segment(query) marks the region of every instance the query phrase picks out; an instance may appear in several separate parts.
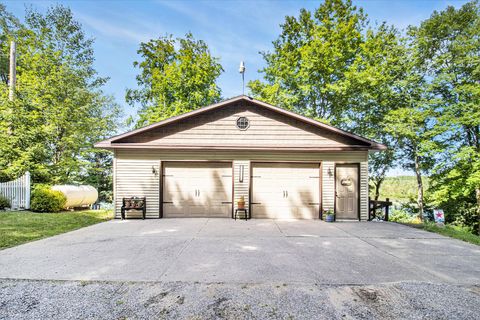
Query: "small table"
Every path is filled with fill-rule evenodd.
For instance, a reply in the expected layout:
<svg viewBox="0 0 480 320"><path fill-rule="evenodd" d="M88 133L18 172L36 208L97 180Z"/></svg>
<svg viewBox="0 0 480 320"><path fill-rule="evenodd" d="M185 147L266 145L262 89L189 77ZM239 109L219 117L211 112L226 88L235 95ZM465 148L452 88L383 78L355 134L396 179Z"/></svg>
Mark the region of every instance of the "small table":
<svg viewBox="0 0 480 320"><path fill-rule="evenodd" d="M250 219L249 218L248 213L248 209L244 208L239 209L241 208L235 210L234 218L236 221L237 217L239 211L244 212L245 221L246 220Z"/></svg>

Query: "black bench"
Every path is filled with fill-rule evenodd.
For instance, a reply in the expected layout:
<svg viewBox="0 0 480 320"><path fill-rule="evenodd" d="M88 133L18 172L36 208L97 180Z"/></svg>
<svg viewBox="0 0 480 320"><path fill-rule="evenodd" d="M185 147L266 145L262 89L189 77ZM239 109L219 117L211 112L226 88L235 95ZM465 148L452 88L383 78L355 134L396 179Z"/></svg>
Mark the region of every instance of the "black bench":
<svg viewBox="0 0 480 320"><path fill-rule="evenodd" d="M122 220L125 219L125 212L129 210L142 210L143 215L142 216L143 219L145 219L146 213L146 197L132 197L128 198L123 198L122 203L121 212L121 216Z"/></svg>

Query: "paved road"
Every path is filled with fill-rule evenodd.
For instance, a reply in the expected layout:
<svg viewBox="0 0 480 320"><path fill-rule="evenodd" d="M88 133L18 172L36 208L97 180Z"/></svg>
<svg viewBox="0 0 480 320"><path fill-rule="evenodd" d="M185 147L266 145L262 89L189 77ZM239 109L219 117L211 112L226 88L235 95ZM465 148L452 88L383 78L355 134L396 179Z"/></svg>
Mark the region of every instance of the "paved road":
<svg viewBox="0 0 480 320"><path fill-rule="evenodd" d="M480 312L480 247L420 230L392 223L363 222L327 224L321 221L281 221L265 220L233 221L229 219L166 219L142 221L136 220L106 222L65 234L0 251L0 319L151 319L435 319L477 319Z"/></svg>

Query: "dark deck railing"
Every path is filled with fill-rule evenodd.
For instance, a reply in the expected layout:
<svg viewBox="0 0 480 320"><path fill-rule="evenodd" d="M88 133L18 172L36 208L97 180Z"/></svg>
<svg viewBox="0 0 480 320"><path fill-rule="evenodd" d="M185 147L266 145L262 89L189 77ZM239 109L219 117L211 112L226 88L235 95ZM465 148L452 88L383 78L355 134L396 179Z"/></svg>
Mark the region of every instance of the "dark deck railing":
<svg viewBox="0 0 480 320"><path fill-rule="evenodd" d="M384 212L383 219L384 221L388 221L389 217L389 208L392 204L393 203L389 201L389 198L386 198L386 201L374 200L372 200L369 196L369 208L368 221L370 221L375 218L377 217L377 210L381 210Z"/></svg>

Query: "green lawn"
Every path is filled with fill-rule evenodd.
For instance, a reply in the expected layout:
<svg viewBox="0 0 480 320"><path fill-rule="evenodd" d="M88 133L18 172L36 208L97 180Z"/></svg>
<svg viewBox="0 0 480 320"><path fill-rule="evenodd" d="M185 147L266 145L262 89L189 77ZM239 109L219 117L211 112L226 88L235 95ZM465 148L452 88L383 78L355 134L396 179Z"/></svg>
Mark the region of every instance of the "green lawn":
<svg viewBox="0 0 480 320"><path fill-rule="evenodd" d="M434 232L442 235L457 239L477 245L480 245L480 236L475 235L470 232L466 229L458 226L450 225L445 225L444 227L440 227L432 223L421 223L417 224L413 223L403 223L409 226L425 230L430 232Z"/></svg>
<svg viewBox="0 0 480 320"><path fill-rule="evenodd" d="M112 219L113 215L111 211L103 210L88 210L86 211L67 212L55 213L35 213L27 211L13 212L4 212L0 211L0 249L11 247L27 242L52 236L70 231Z"/></svg>

